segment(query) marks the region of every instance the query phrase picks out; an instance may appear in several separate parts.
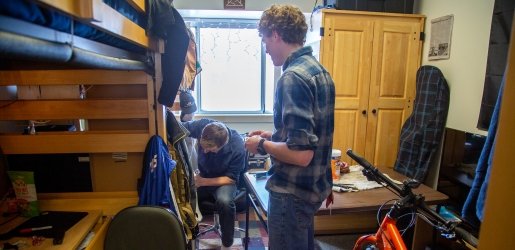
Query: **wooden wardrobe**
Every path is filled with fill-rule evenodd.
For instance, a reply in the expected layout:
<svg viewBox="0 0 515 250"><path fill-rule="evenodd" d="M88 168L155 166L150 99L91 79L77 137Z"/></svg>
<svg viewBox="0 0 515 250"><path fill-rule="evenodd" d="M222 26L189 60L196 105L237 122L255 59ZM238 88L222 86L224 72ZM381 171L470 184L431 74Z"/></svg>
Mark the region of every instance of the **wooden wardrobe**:
<svg viewBox="0 0 515 250"><path fill-rule="evenodd" d="M400 132L404 122L412 112L412 105L415 95L416 70L420 67L425 16L419 15L336 10L332 9L324 9L313 14L309 23L307 44L313 46L315 53L319 53L320 61L330 73L335 83L336 92L335 113L335 129L333 147L344 151L351 148L377 166L393 167L398 150ZM350 158L344 155L343 160L350 162Z"/></svg>

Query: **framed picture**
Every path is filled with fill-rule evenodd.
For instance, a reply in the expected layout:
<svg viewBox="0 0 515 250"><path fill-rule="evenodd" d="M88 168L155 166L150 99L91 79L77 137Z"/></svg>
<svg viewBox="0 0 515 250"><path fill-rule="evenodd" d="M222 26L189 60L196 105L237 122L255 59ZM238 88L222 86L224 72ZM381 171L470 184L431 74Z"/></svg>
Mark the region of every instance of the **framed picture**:
<svg viewBox="0 0 515 250"><path fill-rule="evenodd" d="M430 48L429 49L428 60L432 60L449 59L450 55L451 39L454 15L448 15L431 20Z"/></svg>
<svg viewBox="0 0 515 250"><path fill-rule="evenodd" d="M224 9L237 9L244 10L245 8L245 0L224 0Z"/></svg>

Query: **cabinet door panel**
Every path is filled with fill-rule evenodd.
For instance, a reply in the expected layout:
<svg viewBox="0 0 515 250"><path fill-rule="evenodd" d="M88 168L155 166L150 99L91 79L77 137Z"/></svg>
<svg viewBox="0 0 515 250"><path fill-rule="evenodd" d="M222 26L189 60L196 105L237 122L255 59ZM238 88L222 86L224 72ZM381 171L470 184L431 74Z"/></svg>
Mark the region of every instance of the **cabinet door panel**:
<svg viewBox="0 0 515 250"><path fill-rule="evenodd" d="M404 110L382 108L377 110L375 114L369 115L366 138L366 158L371 160L374 165L384 167L388 167L392 168L395 162L399 146L399 138L401 129L404 122Z"/></svg>
<svg viewBox="0 0 515 250"><path fill-rule="evenodd" d="M415 75L420 63L419 58L420 43L419 38L420 22L403 22L388 20L377 20L374 27L374 42L369 99L369 117L367 126L366 153L367 158L374 159L374 164L384 166L393 167L398 149L398 140L402 125L411 113L412 109L411 105L415 94Z"/></svg>
<svg viewBox="0 0 515 250"><path fill-rule="evenodd" d="M333 148L342 150L344 153L347 149L352 148L356 152L365 152L365 142L366 126L362 124L364 124L363 114L355 110L351 110L335 109L335 123L333 139ZM351 162L351 159L346 154L342 154L342 160L346 162Z"/></svg>
<svg viewBox="0 0 515 250"><path fill-rule="evenodd" d="M364 152L366 128L366 114L362 114L367 111L370 76L372 46L373 22L369 20L359 19L358 20L342 16L334 15L329 15L324 18L324 26L325 34L322 40L322 48L321 61L330 73L335 83L336 96L335 105L335 130L333 147L344 151L349 148L353 148L357 152Z"/></svg>

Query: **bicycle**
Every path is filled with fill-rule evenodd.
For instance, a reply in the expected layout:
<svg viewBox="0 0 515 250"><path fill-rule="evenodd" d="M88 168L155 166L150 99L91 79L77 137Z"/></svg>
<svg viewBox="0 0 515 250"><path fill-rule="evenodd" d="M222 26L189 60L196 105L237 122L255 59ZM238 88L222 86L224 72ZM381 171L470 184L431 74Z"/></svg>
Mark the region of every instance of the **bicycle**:
<svg viewBox="0 0 515 250"><path fill-rule="evenodd" d="M401 198L396 200L382 221L376 233L362 236L355 243L354 250L360 250L364 249L371 250L388 250L392 249L399 250L403 250L408 249L396 224L397 220L404 215L403 210L407 208L411 209L423 219L439 231L445 237L451 239L455 239L458 235L458 239L462 240L474 247L477 247L478 239L459 225L460 223L456 221L447 220L428 207L424 200L424 196L419 194L413 194L412 189L421 185L418 181L411 179L405 180L402 185L395 184L391 179L387 177L375 167L362 157L356 154L351 149L347 149L347 154L360 165L363 167L362 173L370 180L375 181L384 186ZM412 216L412 220L408 226L409 227L414 224L414 216Z"/></svg>

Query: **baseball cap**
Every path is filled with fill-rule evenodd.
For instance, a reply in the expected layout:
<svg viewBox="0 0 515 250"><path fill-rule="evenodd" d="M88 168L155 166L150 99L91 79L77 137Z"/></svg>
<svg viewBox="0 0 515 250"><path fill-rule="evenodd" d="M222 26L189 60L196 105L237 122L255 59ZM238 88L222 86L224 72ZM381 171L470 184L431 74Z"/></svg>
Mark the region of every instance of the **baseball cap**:
<svg viewBox="0 0 515 250"><path fill-rule="evenodd" d="M193 97L190 92L181 90L179 98L180 102L181 114L189 114L194 113L197 109L197 105L196 107L195 101Z"/></svg>

